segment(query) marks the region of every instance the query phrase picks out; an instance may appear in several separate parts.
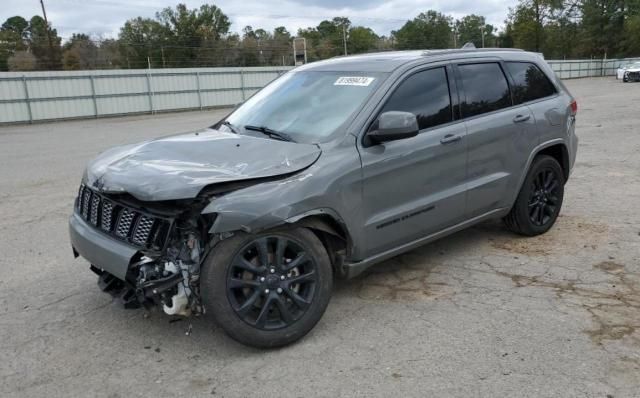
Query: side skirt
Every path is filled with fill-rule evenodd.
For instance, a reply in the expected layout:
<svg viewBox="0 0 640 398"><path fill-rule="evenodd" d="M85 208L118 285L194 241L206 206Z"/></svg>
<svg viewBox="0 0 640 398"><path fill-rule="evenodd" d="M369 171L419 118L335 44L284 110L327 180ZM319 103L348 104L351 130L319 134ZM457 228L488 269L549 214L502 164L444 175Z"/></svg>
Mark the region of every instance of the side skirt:
<svg viewBox="0 0 640 398"><path fill-rule="evenodd" d="M442 230L389 250L375 255L358 262L346 263L344 267L348 279L356 276L360 274L370 267L376 264L436 240L469 227L475 224L491 219L503 216L509 212L509 208L499 208L488 212Z"/></svg>

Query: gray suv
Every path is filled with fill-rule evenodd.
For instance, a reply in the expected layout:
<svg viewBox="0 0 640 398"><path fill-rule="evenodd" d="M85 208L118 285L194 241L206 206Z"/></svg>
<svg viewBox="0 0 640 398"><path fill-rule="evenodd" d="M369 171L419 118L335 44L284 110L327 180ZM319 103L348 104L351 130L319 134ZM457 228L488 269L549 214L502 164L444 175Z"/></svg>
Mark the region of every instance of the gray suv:
<svg viewBox="0 0 640 398"><path fill-rule="evenodd" d="M247 345L262 347L282 346L303 337L319 321L329 302L334 278L352 278L376 263L488 219L503 218L509 230L529 236L545 233L554 223L562 206L564 186L575 160L577 141L574 131L577 103L539 55L515 50L453 50L394 52L337 58L296 68L265 87L211 128L108 150L87 165L69 225L73 252L87 259L98 278L100 288L118 298L128 308L159 306L170 315L210 314L231 337Z"/></svg>

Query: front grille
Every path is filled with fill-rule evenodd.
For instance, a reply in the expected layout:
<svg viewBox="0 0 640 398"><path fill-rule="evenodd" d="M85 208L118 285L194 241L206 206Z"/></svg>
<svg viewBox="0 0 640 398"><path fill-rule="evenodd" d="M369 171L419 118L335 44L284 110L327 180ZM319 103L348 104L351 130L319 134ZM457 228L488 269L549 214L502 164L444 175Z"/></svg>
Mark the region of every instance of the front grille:
<svg viewBox="0 0 640 398"><path fill-rule="evenodd" d="M116 235L123 238L129 236L133 220L134 220L135 214L133 211L125 207L121 212L118 221L116 229Z"/></svg>
<svg viewBox="0 0 640 398"><path fill-rule="evenodd" d="M171 223L169 219L154 216L106 198L83 184L80 188L76 202L76 208L81 217L94 227L111 236L139 247L158 250L163 248Z"/></svg>
<svg viewBox="0 0 640 398"><path fill-rule="evenodd" d="M627 72L627 75L628 79L633 80L640 80L640 72Z"/></svg>

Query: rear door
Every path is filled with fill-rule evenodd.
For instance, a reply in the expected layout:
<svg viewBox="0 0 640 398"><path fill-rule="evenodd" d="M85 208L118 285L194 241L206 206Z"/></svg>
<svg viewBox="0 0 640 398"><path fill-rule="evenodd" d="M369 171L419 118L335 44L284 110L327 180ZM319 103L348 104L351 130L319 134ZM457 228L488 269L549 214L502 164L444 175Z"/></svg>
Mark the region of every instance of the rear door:
<svg viewBox="0 0 640 398"><path fill-rule="evenodd" d="M532 113L526 105L514 105L508 80L504 72L504 66L500 60L475 61L459 63L455 66L461 101L461 113L467 129L468 156L467 167L468 188L467 197L467 218L477 217L496 209L510 206L513 193L517 188L520 173L524 168L531 150L537 145L538 139L535 128L535 120Z"/></svg>
<svg viewBox="0 0 640 398"><path fill-rule="evenodd" d="M420 131L416 137L369 146L359 143L363 169L363 193L362 210L364 217L365 254L369 256L412 241L456 223L464 218L466 166L466 133L464 124L454 117L452 97L457 103L457 92L450 85L455 85L451 68L443 65L411 72L403 77L383 102L376 115L389 111L400 111L411 112L417 115ZM375 129L375 122L368 130Z"/></svg>
<svg viewBox="0 0 640 398"><path fill-rule="evenodd" d="M540 142L544 142L562 136L567 124L567 104L561 101L557 90L549 79L537 65L531 62L509 61L504 63L511 78L514 103L517 105L526 104L533 113Z"/></svg>

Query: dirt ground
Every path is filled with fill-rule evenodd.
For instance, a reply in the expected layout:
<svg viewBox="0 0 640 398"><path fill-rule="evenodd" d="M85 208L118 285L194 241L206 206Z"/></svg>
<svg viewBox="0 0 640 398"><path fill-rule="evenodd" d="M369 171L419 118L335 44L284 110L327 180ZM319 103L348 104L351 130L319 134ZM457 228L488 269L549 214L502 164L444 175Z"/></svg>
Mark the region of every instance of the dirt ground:
<svg viewBox="0 0 640 398"><path fill-rule="evenodd" d="M262 351L238 345L207 319L175 320L160 313L124 310L99 290L85 260L72 258L66 223L85 163L99 152L114 145L204 127L223 115L222 111L197 112L1 127L0 137L0 396L55 397L198 396L280 396L597 397L640 397L640 111L640 84L623 84L611 78L567 81L580 106L577 127L580 143L577 163L567 186L564 206L557 224L547 235L525 239L506 232L499 222L486 223L378 265L362 277L338 283L327 312L315 329L299 343L278 350Z"/></svg>

